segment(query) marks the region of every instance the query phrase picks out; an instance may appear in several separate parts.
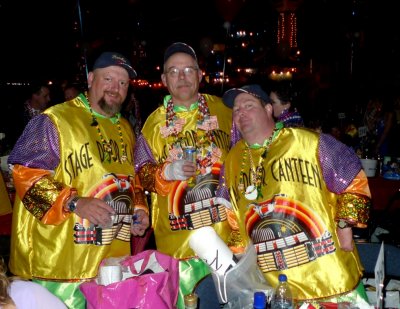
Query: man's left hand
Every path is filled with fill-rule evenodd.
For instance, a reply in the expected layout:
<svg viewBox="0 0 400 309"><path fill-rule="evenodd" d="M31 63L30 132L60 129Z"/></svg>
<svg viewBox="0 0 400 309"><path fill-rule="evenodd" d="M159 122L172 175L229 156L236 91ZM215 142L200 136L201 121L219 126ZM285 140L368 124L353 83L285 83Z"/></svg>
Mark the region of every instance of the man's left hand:
<svg viewBox="0 0 400 309"><path fill-rule="evenodd" d="M149 217L147 213L143 210L139 209L135 211L134 215L134 219L132 220L131 229L131 234L135 236L140 236L144 235L145 232L149 226Z"/></svg>

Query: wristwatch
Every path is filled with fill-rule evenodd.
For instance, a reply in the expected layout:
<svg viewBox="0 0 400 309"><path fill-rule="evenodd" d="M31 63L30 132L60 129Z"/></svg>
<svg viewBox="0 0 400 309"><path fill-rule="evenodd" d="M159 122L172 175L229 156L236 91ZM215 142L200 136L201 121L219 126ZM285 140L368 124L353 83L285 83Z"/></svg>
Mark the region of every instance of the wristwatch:
<svg viewBox="0 0 400 309"><path fill-rule="evenodd" d="M341 229L348 228L346 227L351 227L353 226L346 221L342 219L340 219L337 223L337 227Z"/></svg>
<svg viewBox="0 0 400 309"><path fill-rule="evenodd" d="M67 207L67 208L70 212L74 212L76 210L77 204L77 203L80 198L79 196L75 196L68 202Z"/></svg>

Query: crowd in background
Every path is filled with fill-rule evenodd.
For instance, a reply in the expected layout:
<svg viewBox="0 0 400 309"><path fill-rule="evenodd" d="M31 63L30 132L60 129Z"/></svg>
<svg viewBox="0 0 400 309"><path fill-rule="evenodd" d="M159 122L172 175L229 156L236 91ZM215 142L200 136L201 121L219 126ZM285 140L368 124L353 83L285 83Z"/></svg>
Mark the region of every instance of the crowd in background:
<svg viewBox="0 0 400 309"><path fill-rule="evenodd" d="M274 82L267 80L256 80L258 84L269 90L277 87L284 88L291 101L291 110L295 109L302 118L302 125L322 132L331 134L344 143L356 150L360 157L373 158L388 156L395 158L400 157L400 147L395 138L400 132L400 94L394 86L386 86L344 88L336 91L332 89L320 92L315 98L309 88L304 86L305 80L298 80ZM2 142L1 155L7 154L21 133L27 120L26 103L33 95L35 87L43 85L47 87L48 98L43 103L45 108L72 98L85 88L85 84L72 81L65 81L61 83L48 85L45 81L32 81L30 86L12 87L1 89L0 95L6 103L0 120L0 132L5 132L5 138ZM159 89L132 87L131 92L126 101L123 113L130 121L137 134L149 114L158 107L161 98L167 91L163 88ZM213 88L203 82L199 89L206 89L219 96L220 89Z"/></svg>

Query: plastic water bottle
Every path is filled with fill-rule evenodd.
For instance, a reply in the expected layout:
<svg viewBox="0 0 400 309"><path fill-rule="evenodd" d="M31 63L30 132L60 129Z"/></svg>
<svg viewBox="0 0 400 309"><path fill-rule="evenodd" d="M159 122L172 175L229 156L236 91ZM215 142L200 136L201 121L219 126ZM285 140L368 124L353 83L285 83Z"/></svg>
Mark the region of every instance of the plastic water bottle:
<svg viewBox="0 0 400 309"><path fill-rule="evenodd" d="M263 292L257 291L259 292L254 292L253 309L265 309L266 307L266 296L264 292Z"/></svg>
<svg viewBox="0 0 400 309"><path fill-rule="evenodd" d="M279 277L279 283L277 287L272 296L271 303L271 309L293 309L293 297L289 286L287 280L287 276L284 274L280 274Z"/></svg>

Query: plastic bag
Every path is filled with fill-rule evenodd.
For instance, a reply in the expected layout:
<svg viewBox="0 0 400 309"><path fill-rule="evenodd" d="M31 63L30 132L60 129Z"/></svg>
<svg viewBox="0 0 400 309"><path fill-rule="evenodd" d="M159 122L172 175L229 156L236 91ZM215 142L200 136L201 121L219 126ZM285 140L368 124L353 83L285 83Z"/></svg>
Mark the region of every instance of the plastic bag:
<svg viewBox="0 0 400 309"><path fill-rule="evenodd" d="M143 309L157 308L161 309L168 308L175 308L177 300L179 287L179 261L172 257L161 253L155 250L146 250L136 255L127 257L120 262L122 269L129 272L128 276L124 271L124 280L107 285L100 285L94 280L81 284L80 289L84 295L87 301L87 309L134 308L139 308Z"/></svg>
<svg viewBox="0 0 400 309"><path fill-rule="evenodd" d="M263 291L268 298L272 295L273 289L266 281L257 263L257 255L253 243L247 246L246 251L235 266L229 269L226 273L222 275L214 271L212 271L213 280L216 287L218 297L221 304L226 304L223 308L236 308L240 309L244 308L248 305L253 303L253 296L255 291Z"/></svg>

